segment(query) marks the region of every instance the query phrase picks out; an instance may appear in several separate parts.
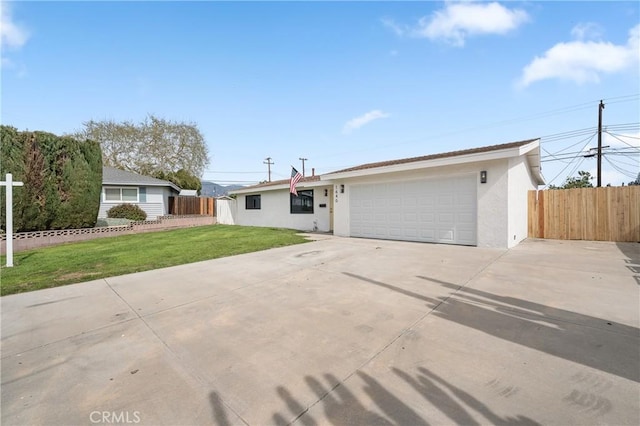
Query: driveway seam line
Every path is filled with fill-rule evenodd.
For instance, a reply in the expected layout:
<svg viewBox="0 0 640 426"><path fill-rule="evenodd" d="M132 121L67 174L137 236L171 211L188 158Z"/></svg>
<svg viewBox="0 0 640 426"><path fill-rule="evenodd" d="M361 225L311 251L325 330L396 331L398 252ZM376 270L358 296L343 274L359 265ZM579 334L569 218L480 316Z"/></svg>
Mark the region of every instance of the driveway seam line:
<svg viewBox="0 0 640 426"><path fill-rule="evenodd" d="M123 324L136 320L136 318L129 318L121 321L105 325L88 330L69 336L53 341L49 342L36 346L20 351L13 352L5 355L4 352L0 360L21 354L25 354L29 352L62 342L71 339L84 335L92 333Z"/></svg>
<svg viewBox="0 0 640 426"><path fill-rule="evenodd" d="M183 370L205 389L207 392L211 386L207 381L196 374L189 368L185 364L178 355L154 329L148 323L143 316L140 315L110 284L105 278L104 280L107 285L137 316L144 325L161 343L169 353L174 360L180 367ZM249 426L249 423L238 413L221 397L219 397L221 401L225 406L228 409L238 417L245 425Z"/></svg>
<svg viewBox="0 0 640 426"><path fill-rule="evenodd" d="M311 404L289 423L289 426L293 424L316 405L321 402L335 390L342 385L359 371L378 357L392 345L409 331L413 329L416 325L422 321L444 303L466 286L489 267L503 257L510 250L506 250L498 256L490 261L471 277L448 296L440 301L437 305L429 310L410 325L372 356L355 369L312 404Z"/></svg>

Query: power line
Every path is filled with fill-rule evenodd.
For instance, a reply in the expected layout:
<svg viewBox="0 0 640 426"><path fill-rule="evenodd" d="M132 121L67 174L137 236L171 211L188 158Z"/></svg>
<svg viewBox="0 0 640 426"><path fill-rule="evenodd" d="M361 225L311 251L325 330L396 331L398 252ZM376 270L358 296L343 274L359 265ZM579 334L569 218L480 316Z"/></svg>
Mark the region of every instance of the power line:
<svg viewBox="0 0 640 426"><path fill-rule="evenodd" d="M614 160L618 162L632 167L636 167L640 168L640 162L633 163L629 163L624 161L619 158L617 158ZM612 161L614 161L613 159Z"/></svg>
<svg viewBox="0 0 640 426"><path fill-rule="evenodd" d="M610 133L611 132L605 131L605 133L606 133L623 143L633 148L638 149L638 147L632 145L615 135Z"/></svg>
<svg viewBox="0 0 640 426"><path fill-rule="evenodd" d="M210 173L229 174L252 174L261 173L265 172L263 170L259 171L222 171L208 170L203 171L206 173Z"/></svg>
<svg viewBox="0 0 640 426"><path fill-rule="evenodd" d="M578 157L577 155L575 158L574 156L574 161L572 161L565 166L554 178L549 181L545 187L547 187L559 177ZM582 148L581 152L583 152L587 146L591 141L595 135L596 134L593 134ZM574 170L584 161L584 157L583 156L581 160L578 164ZM570 175L572 174L571 172Z"/></svg>
<svg viewBox="0 0 640 426"><path fill-rule="evenodd" d="M590 108L601 99L596 100L543 112L515 118L485 124L444 133L401 141L375 147L377 149L396 146L424 142L430 140L446 137L478 130L499 127L509 124L513 124L524 121L530 121L568 113ZM629 102L640 97L640 94L627 95L602 99L612 103ZM324 158L366 151L371 150L371 147L349 151L338 152L322 156L317 158ZM589 128L581 130L585 132L574 136L581 136L587 134L596 128ZM546 138L550 141L554 140L556 135L547 135ZM570 135L564 135L565 139Z"/></svg>
<svg viewBox="0 0 640 426"><path fill-rule="evenodd" d="M605 157L605 160L616 170L620 173L626 176L631 178L635 178L636 174L635 173L622 168L613 163L612 161Z"/></svg>
<svg viewBox="0 0 640 426"><path fill-rule="evenodd" d="M558 151L554 154L552 154L545 150L545 152L549 153L550 156L555 156L571 148L584 142L584 141L591 140L596 134L595 132L591 132L591 133L588 137L581 140L569 146L562 149L562 150ZM562 155L567 155L572 153L565 153ZM576 155L580 152L575 152ZM545 158L544 156L541 158Z"/></svg>

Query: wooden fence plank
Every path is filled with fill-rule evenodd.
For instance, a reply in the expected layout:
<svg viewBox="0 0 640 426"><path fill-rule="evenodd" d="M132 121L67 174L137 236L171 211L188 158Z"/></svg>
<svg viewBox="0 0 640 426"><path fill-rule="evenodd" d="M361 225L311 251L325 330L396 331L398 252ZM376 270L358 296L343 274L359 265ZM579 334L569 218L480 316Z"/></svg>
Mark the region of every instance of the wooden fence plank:
<svg viewBox="0 0 640 426"><path fill-rule="evenodd" d="M193 197L179 196L177 197L169 197L169 214L174 215L202 215L215 216L215 199L211 197Z"/></svg>
<svg viewBox="0 0 640 426"><path fill-rule="evenodd" d="M562 190L528 191L528 236L533 238L571 239L606 241L617 241L640 242L640 186L623 187L581 188Z"/></svg>

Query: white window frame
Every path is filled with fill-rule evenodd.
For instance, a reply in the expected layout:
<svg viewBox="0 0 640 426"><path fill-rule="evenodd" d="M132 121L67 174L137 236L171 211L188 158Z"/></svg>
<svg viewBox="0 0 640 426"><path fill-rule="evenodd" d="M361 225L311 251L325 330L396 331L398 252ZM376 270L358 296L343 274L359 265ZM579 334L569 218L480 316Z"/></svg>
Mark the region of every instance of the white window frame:
<svg viewBox="0 0 640 426"><path fill-rule="evenodd" d="M103 202L106 203L120 203L118 204L125 203L139 203L140 197L140 192L138 187L115 187L109 186L111 187L104 187L103 196ZM123 196L122 194L123 190L136 190L136 201L130 200L123 200ZM115 189L119 190L120 196L118 200L107 200L107 191L108 189L112 190Z"/></svg>

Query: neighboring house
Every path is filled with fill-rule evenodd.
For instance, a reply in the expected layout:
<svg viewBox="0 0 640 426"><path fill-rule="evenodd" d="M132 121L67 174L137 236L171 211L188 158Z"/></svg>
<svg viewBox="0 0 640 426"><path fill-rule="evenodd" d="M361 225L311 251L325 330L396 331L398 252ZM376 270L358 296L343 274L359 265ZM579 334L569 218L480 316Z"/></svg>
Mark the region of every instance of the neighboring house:
<svg viewBox="0 0 640 426"><path fill-rule="evenodd" d="M179 196L197 197L198 195L198 191L196 190L181 189Z"/></svg>
<svg viewBox="0 0 640 426"><path fill-rule="evenodd" d="M540 152L539 139L524 141L412 158L366 164L322 175L304 178L297 187L299 197L290 196L288 180L253 186L230 192L238 196L235 224L282 227L304 230L333 231L334 235L343 236L469 245L483 247L509 248L514 246L527 237L527 192L544 183L540 170Z"/></svg>
<svg viewBox="0 0 640 426"><path fill-rule="evenodd" d="M103 167L103 181L100 207L98 217L107 218L107 211L113 206L125 203L131 203L139 205L147 214L147 220L153 220L160 216L169 214L169 197L178 195L181 189L171 182L150 177L110 167Z"/></svg>

